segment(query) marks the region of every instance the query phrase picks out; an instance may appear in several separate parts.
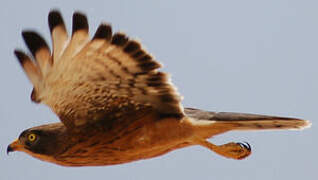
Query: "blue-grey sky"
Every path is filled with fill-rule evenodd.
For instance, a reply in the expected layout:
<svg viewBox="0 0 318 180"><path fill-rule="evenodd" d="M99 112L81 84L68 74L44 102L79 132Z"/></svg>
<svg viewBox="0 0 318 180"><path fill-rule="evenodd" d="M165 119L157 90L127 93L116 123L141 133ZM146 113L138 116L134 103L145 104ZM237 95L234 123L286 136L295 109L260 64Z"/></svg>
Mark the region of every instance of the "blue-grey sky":
<svg viewBox="0 0 318 180"><path fill-rule="evenodd" d="M75 179L79 180L96 179L115 179L144 180L181 179L185 180L198 179L234 179L238 180L255 179L259 180L280 179L296 180L300 179L313 180L318 178L318 145L314 138L318 136L317 122L318 92L318 10L318 1L312 0L272 0L260 1L256 0L188 1L181 0L175 1L166 0L158 1L106 0L68 1L64 0L44 1L6 1L1 1L0 12L1 27L0 32L0 71L1 75L0 112L1 125L0 148L0 180L39 179L55 180L60 179ZM102 21L110 22L116 30L124 31L130 36L141 40L143 44L164 66L163 70L172 74L172 80L184 97L184 106L209 110L242 112L297 117L313 121L312 128L301 131L231 132L211 139L213 143L221 144L233 141L247 141L252 145L253 154L245 160L237 161L223 158L204 148L196 146L178 150L157 158L120 165L99 167L66 168L35 159L23 153L12 153L8 157L5 153L7 145L19 135L22 130L37 125L58 121L57 117L45 106L31 103L30 96L32 87L13 55L13 51L16 47L26 49L20 34L23 29L35 29L50 41L49 30L47 24L47 14L51 8L59 8L69 29L71 24L71 16L75 9L87 13L92 33Z"/></svg>

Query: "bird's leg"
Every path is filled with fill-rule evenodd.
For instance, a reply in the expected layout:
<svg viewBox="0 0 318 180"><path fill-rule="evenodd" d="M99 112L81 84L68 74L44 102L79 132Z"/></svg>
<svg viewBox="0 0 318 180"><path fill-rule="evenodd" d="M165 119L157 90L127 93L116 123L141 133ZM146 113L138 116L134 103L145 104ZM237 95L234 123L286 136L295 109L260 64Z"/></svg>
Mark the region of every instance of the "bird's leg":
<svg viewBox="0 0 318 180"><path fill-rule="evenodd" d="M210 149L211 150L218 154L227 158L237 159L238 160L243 159L250 155L251 153L251 148L249 144L248 143L242 144L244 143L238 143L232 142L225 144L221 145L217 145L213 144L206 140L205 139L197 138L196 140L195 138L195 143Z"/></svg>

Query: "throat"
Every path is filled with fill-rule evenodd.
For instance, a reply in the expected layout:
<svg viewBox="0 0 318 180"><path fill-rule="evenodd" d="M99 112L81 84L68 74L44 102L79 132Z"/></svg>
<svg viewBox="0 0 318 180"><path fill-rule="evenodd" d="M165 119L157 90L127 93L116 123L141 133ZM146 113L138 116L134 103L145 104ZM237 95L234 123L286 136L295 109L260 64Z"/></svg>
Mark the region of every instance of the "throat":
<svg viewBox="0 0 318 180"><path fill-rule="evenodd" d="M46 155L42 154L34 153L33 152L26 149L24 149L20 151L24 152L33 157L40 160L53 163L58 164L60 164L58 160L53 156Z"/></svg>

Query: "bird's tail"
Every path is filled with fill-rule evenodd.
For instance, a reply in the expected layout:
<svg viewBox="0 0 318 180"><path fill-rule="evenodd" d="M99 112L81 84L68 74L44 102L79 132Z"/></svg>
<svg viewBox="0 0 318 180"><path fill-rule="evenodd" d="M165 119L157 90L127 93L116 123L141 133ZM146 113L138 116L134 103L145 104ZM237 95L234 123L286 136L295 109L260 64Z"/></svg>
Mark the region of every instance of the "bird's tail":
<svg viewBox="0 0 318 180"><path fill-rule="evenodd" d="M209 112L191 108L185 108L186 115L192 119L192 123L198 128L198 133L199 133L206 138L208 138L221 133L232 130L276 130L285 129L290 130L295 129L293 130L298 130L310 127L311 123L305 120L295 118L281 117L261 115L240 113L222 112Z"/></svg>

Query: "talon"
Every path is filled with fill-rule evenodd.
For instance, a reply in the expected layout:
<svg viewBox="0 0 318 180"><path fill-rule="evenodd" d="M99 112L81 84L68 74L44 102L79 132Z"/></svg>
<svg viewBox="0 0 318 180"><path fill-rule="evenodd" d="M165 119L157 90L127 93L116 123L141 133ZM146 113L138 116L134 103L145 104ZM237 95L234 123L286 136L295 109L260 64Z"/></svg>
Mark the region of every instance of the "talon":
<svg viewBox="0 0 318 180"><path fill-rule="evenodd" d="M251 147L249 143L248 142L244 142L246 145L247 143L247 148L250 152L251 151Z"/></svg>
<svg viewBox="0 0 318 180"><path fill-rule="evenodd" d="M250 151L251 151L251 147L249 143L245 142L243 143L238 142L237 144L246 149Z"/></svg>
<svg viewBox="0 0 318 180"><path fill-rule="evenodd" d="M237 144L244 148L247 148L246 145L240 142L237 143Z"/></svg>

